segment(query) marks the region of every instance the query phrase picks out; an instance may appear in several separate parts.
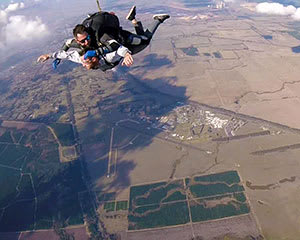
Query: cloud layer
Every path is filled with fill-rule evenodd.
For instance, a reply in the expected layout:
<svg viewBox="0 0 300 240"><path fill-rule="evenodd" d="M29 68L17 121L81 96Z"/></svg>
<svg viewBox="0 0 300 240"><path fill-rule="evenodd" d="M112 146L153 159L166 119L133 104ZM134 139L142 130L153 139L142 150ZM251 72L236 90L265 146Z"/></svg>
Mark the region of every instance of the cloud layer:
<svg viewBox="0 0 300 240"><path fill-rule="evenodd" d="M4 10L0 10L0 34L1 38L0 43L0 48L8 47L12 46L21 42L28 42L35 41L44 37L48 34L47 25L43 24L41 19L38 17L33 17L29 18L23 15L13 15L13 13L25 7L24 3L12 3L7 6Z"/></svg>
<svg viewBox="0 0 300 240"><path fill-rule="evenodd" d="M287 15L291 16L294 20L300 20L300 8L295 8L295 7L291 5L285 6L279 3L262 2L264 3L259 3L256 7L256 11L260 13L274 15L283 15L281 16Z"/></svg>
<svg viewBox="0 0 300 240"><path fill-rule="evenodd" d="M3 24L7 23L8 19L8 15L11 11L12 12L16 11L25 7L24 3L22 2L20 3L13 3L8 5L6 9L2 10L0 10L0 23L5 23Z"/></svg>

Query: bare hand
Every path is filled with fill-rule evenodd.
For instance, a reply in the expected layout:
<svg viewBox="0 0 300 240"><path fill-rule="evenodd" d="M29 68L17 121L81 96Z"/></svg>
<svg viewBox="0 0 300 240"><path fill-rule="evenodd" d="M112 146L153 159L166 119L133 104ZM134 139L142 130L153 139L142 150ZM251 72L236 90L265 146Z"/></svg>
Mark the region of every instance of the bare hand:
<svg viewBox="0 0 300 240"><path fill-rule="evenodd" d="M47 61L50 57L50 55L48 54L44 54L40 56L37 60L37 62L43 62Z"/></svg>
<svg viewBox="0 0 300 240"><path fill-rule="evenodd" d="M91 69L91 59L90 58L84 59L84 56L82 56L80 57L83 67L84 67L89 70Z"/></svg>
<svg viewBox="0 0 300 240"><path fill-rule="evenodd" d="M121 65L123 66L126 65L128 67L132 65L133 63L133 58L131 54L130 53L126 53L122 63Z"/></svg>

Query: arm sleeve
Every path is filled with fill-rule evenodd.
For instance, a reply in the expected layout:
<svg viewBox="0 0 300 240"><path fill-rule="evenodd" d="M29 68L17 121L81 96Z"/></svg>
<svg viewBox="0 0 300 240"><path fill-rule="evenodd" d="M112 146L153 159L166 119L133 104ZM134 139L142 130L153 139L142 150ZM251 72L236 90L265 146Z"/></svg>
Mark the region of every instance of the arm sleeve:
<svg viewBox="0 0 300 240"><path fill-rule="evenodd" d="M104 57L107 62L112 63L113 63L113 64L118 62L124 57L126 53L131 53L126 47L122 46L120 46L117 50L117 51L112 52L105 54L105 56Z"/></svg>
<svg viewBox="0 0 300 240"><path fill-rule="evenodd" d="M129 49L121 45L117 50L117 54L122 57L125 57L126 53L130 53L131 55L131 51L129 51Z"/></svg>
<svg viewBox="0 0 300 240"><path fill-rule="evenodd" d="M54 52L51 57L54 58L64 59L69 60L76 63L80 63L80 64L82 63L79 52L75 50L69 51L68 52L63 50L59 50L61 51Z"/></svg>

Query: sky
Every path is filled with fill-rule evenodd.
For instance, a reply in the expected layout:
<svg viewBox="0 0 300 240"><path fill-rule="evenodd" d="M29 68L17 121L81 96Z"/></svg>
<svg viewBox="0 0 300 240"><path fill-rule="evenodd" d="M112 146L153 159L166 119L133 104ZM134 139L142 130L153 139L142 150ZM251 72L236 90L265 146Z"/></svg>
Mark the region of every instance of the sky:
<svg viewBox="0 0 300 240"><path fill-rule="evenodd" d="M16 1L0 0L0 49L15 48L20 43L24 44L32 42L39 42L50 36L50 33L55 32L59 28L63 28L68 25L73 24L73 22L69 22L71 17L82 16L83 19L87 12L92 12L97 11L96 1L94 0L83 1L79 0L72 0L72 4L70 4L69 0L20 0ZM103 6L105 2L102 0Z"/></svg>
<svg viewBox="0 0 300 240"><path fill-rule="evenodd" d="M30 8L37 1L35 0L31 3L25 2L20 1L2 5L0 11L0 49L5 49L17 46L18 44L28 42L34 39L43 39L49 35L49 31L47 26L42 20L41 16L28 14L27 8L29 3Z"/></svg>
<svg viewBox="0 0 300 240"><path fill-rule="evenodd" d="M0 62L10 54L11 56L23 50L24 46L31 45L32 48L41 48L42 44L49 47L51 41L57 40L57 45L61 46L60 42L67 38L71 37L66 29L68 27L70 30L75 23L71 19L75 17L76 21L84 17L86 13L90 13L97 10L96 0L72 0L72 4L67 0L0 0ZM290 17L291 21L300 21L300 8L290 5L266 1L260 3L255 7L258 13L269 15L285 15ZM125 1L99 0L105 8L109 8L110 4L125 3L137 3L139 2L129 0ZM244 0L233 0L232 1L241 2ZM58 32L61 36L55 38ZM5 56L3 52L7 54Z"/></svg>

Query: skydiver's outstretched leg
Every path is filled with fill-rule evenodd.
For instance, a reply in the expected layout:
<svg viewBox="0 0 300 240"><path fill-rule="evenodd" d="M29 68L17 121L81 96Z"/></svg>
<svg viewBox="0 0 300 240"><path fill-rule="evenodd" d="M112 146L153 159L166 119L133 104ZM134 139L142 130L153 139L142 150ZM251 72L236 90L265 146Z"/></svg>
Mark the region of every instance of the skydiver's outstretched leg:
<svg viewBox="0 0 300 240"><path fill-rule="evenodd" d="M141 22L136 20L135 16L136 14L136 8L137 7L133 6L130 11L126 18L132 22L135 28L136 34L131 33L125 30L121 30L121 34L126 41L124 45L133 53L131 54L135 54L141 51L146 48L149 44L155 32L160 24L170 17L168 14L162 14L154 15L153 18L154 19L152 23L149 28L145 31L144 30Z"/></svg>
<svg viewBox="0 0 300 240"><path fill-rule="evenodd" d="M159 25L164 22L164 21L170 17L168 14L156 14L158 15L153 15L153 21L150 27L145 31L145 35L149 38L151 39L156 31Z"/></svg>
<svg viewBox="0 0 300 240"><path fill-rule="evenodd" d="M127 20L131 21L135 29L137 35L143 35L145 34L144 31L143 27L141 22L136 20L136 6L132 6L132 7L129 12L126 18Z"/></svg>
<svg viewBox="0 0 300 240"><path fill-rule="evenodd" d="M132 6L126 18L126 19L131 21L135 28L136 34L139 35L143 35L149 37L147 38L151 38L160 24L161 23L162 23L171 16L167 15L169 14L158 14L153 16L154 21L150 27L145 32L141 22L136 19L136 6Z"/></svg>

